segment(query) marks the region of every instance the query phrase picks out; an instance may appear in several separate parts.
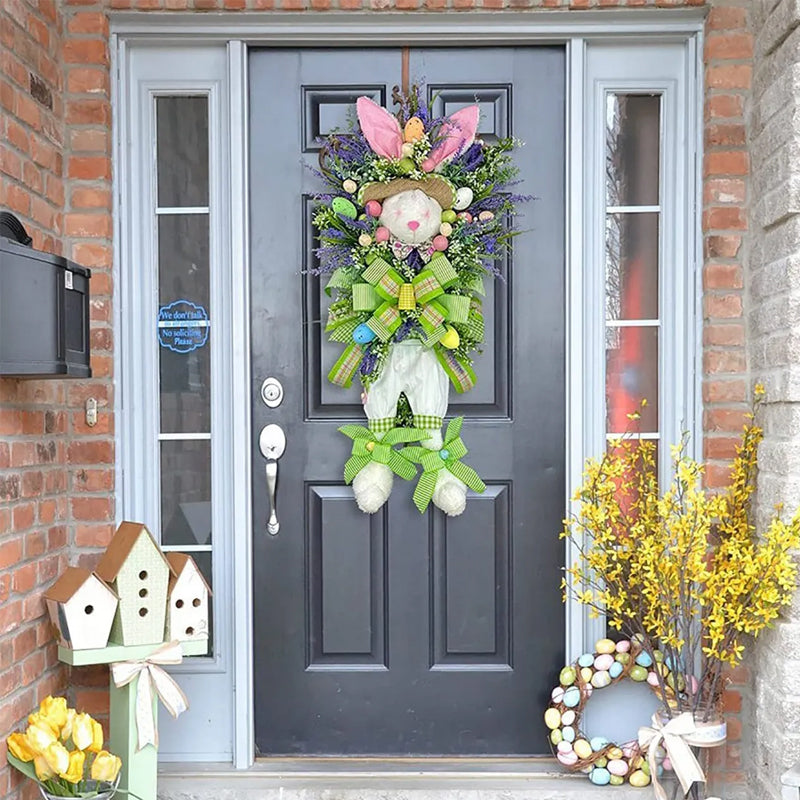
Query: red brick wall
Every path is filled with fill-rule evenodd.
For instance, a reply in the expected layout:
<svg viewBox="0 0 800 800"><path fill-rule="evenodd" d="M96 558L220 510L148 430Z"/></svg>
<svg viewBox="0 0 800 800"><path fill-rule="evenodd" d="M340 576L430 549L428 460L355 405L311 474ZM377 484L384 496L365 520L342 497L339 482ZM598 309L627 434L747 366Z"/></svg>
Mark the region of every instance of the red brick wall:
<svg viewBox="0 0 800 800"><path fill-rule="evenodd" d="M0 381L0 651L3 671L0 677L0 737L20 719L39 694L58 684L62 673L53 670L36 681L39 663L53 666L54 647L40 648L48 641L39 592L70 554L90 563L93 551L107 542L113 517L113 407L112 250L108 12L114 10L205 11L419 9L564 9L709 6L706 45L705 145L703 218L704 234L704 445L710 486L721 485L743 417L747 391L742 263L747 244L748 171L745 120L750 84L752 43L747 16L749 0L59 0L6 0L1 12L2 43L17 55L0 52L0 102L7 113L0 123L0 202L19 212L34 231L37 246L57 251L63 239L64 254L92 268L93 381L36 383ZM107 705L102 670L89 675L82 671L78 701L90 711L102 713ZM738 741L742 725L734 717L726 762L734 780L741 778ZM41 76L53 94L52 111L30 97L30 72ZM738 713L748 678L746 668L738 671L727 699L729 711ZM88 395L99 399L100 424L89 430L82 421L82 404ZM12 791L7 772L0 770L0 798ZM27 684L17 685L27 667Z"/></svg>

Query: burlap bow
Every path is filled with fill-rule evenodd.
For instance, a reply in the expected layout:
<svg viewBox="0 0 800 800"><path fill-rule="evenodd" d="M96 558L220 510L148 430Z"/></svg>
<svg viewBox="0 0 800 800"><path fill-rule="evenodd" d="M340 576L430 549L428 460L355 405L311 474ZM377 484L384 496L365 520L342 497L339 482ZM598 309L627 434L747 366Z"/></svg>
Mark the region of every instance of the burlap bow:
<svg viewBox="0 0 800 800"><path fill-rule="evenodd" d="M158 747L158 735L153 698L153 688L169 712L176 717L188 708L187 698L176 682L161 666L178 664L182 662L182 651L179 641L173 641L158 649L145 659L113 663L110 668L115 687L120 688L129 684L138 678L136 689L136 719L138 739L137 751L149 744Z"/></svg>
<svg viewBox="0 0 800 800"><path fill-rule="evenodd" d="M705 775L691 747L711 747L719 745L724 739L724 734L713 739L703 735L696 723L692 713L685 712L664 723L656 712L652 718L652 727L640 727L638 738L640 747L648 752L648 759L653 786L657 800L666 800L667 796L665 790L658 781L656 760L658 746L662 741L683 791L685 797L695 782L705 783Z"/></svg>

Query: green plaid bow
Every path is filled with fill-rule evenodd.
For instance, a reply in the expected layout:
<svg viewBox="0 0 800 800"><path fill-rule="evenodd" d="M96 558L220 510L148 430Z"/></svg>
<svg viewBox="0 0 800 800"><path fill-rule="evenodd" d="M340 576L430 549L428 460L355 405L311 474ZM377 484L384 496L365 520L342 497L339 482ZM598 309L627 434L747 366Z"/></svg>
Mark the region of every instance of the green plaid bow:
<svg viewBox="0 0 800 800"><path fill-rule="evenodd" d="M425 431L409 428L393 428L380 439L368 428L360 425L344 425L337 430L353 440L352 455L345 464L344 473L345 482L349 485L361 470L372 461L386 465L396 474L407 481L413 479L417 473L416 467L407 454L407 448L401 451L393 449L396 444L421 441L430 437Z"/></svg>
<svg viewBox="0 0 800 800"><path fill-rule="evenodd" d="M423 470L414 492L413 499L420 513L424 513L432 499L439 471L444 468L474 491L480 493L484 492L486 487L474 469L459 460L469 453L460 436L464 417L459 417L452 420L448 425L443 444L440 450L435 451L419 446L405 448L403 452L407 458L421 465Z"/></svg>

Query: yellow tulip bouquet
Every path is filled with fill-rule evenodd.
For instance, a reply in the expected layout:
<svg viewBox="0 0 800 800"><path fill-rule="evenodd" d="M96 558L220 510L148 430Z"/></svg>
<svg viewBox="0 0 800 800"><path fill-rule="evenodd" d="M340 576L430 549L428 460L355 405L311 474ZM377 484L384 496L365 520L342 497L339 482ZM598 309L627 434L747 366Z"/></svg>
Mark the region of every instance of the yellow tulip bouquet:
<svg viewBox="0 0 800 800"><path fill-rule="evenodd" d="M565 601L568 594L589 607L594 617L605 613L609 626L640 642L658 668L659 696L671 713L689 711L706 721L719 709L725 669L741 663L747 640L771 625L790 600L797 582L797 565L792 553L800 546L800 510L787 520L778 507L761 535L756 533L752 503L757 471L757 451L764 434L757 423L757 410L765 394L759 385L733 462L729 486L717 495L703 489L703 466L686 455L687 438L672 448L672 478L662 493L658 480L655 443L627 436L611 443L603 459L587 461L583 483L574 496L577 512L565 521L562 537L570 539L579 555L562 584Z"/></svg>
<svg viewBox="0 0 800 800"><path fill-rule="evenodd" d="M8 763L38 784L44 796L91 798L99 796L110 797L116 790L116 784L121 766L120 758L103 749L104 739L101 725L89 715L68 707L65 698L49 696L42 701L39 710L29 715L26 731L13 733L7 738Z"/></svg>

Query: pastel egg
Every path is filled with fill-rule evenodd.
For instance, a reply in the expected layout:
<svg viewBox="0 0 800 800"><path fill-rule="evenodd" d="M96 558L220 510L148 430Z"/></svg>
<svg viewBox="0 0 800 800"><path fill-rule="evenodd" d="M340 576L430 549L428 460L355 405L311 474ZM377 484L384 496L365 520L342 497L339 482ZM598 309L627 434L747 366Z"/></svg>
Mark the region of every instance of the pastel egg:
<svg viewBox="0 0 800 800"><path fill-rule="evenodd" d="M460 343L460 337L457 331L453 328L449 327L439 341L442 346L448 349L454 349L458 347Z"/></svg>
<svg viewBox="0 0 800 800"><path fill-rule="evenodd" d="M372 242L372 237L366 233L362 233L359 237L358 241L360 246L364 247L368 247Z"/></svg>
<svg viewBox="0 0 800 800"><path fill-rule="evenodd" d="M463 219L466 223L471 223L473 220L472 214L466 211L462 211L457 215L459 219Z"/></svg>
<svg viewBox="0 0 800 800"><path fill-rule="evenodd" d="M445 251L449 244L447 237L441 234L434 236L432 243L435 250L440 251Z"/></svg>
<svg viewBox="0 0 800 800"><path fill-rule="evenodd" d="M561 723L561 715L558 709L552 707L547 709L544 715L544 720L547 727L551 729L555 729L559 727Z"/></svg>
<svg viewBox="0 0 800 800"><path fill-rule="evenodd" d="M584 759L590 757L592 753L591 747L588 741L584 739L577 739L572 746L574 750L581 759Z"/></svg>
<svg viewBox="0 0 800 800"><path fill-rule="evenodd" d="M648 786L650 782L650 776L640 770L637 770L630 775L629 780L630 784L635 787L640 788Z"/></svg>
<svg viewBox="0 0 800 800"><path fill-rule="evenodd" d="M411 157L407 156L402 158L398 163L398 166L401 172L401 173L408 174L412 172L416 169L416 165L414 161Z"/></svg>
<svg viewBox="0 0 800 800"><path fill-rule="evenodd" d="M617 760L622 758L623 754L622 749L617 746L609 748L608 757L613 760Z"/></svg>
<svg viewBox="0 0 800 800"><path fill-rule="evenodd" d="M609 785L611 775L606 768L597 767L590 773L589 777L592 783L599 786Z"/></svg>
<svg viewBox="0 0 800 800"><path fill-rule="evenodd" d="M672 766L671 761L669 757L665 757L662 762L662 766L664 770L672 771Z"/></svg>
<svg viewBox="0 0 800 800"><path fill-rule="evenodd" d="M607 768L612 775L623 776L627 774L628 770L628 764L624 760L618 759L614 759L609 761Z"/></svg>
<svg viewBox="0 0 800 800"><path fill-rule="evenodd" d="M402 157L411 157L413 154L413 142L404 142L401 148L401 153Z"/></svg>
<svg viewBox="0 0 800 800"><path fill-rule="evenodd" d="M635 745L631 743L622 747L623 754L625 758L631 758L635 753L637 749Z"/></svg>
<svg viewBox="0 0 800 800"><path fill-rule="evenodd" d="M610 654L602 654L597 657L594 661L594 668L599 671L608 670L614 662L614 657Z"/></svg>
<svg viewBox="0 0 800 800"><path fill-rule="evenodd" d="M448 222L443 222L440 226L439 231L442 236L449 237L452 233L452 229L453 231L452 225Z"/></svg>
<svg viewBox="0 0 800 800"><path fill-rule="evenodd" d="M574 728L570 726L564 726L561 730L563 740L571 743L575 741L576 734Z"/></svg>
<svg viewBox="0 0 800 800"><path fill-rule="evenodd" d="M563 711L562 718L562 725L572 725L575 720L576 715L574 711L570 709Z"/></svg>
<svg viewBox="0 0 800 800"><path fill-rule="evenodd" d="M380 216L382 212L382 207L380 203L376 200L371 200L366 203L365 208L366 213L370 216L376 218Z"/></svg>
<svg viewBox="0 0 800 800"><path fill-rule="evenodd" d="M654 687L659 687L659 676L654 672L652 671L647 674L647 683Z"/></svg>
<svg viewBox="0 0 800 800"><path fill-rule="evenodd" d="M424 134L424 126L422 122L418 117L414 116L407 121L404 127L404 141L408 143L416 141L422 138Z"/></svg>
<svg viewBox="0 0 800 800"><path fill-rule="evenodd" d="M624 667L622 663L615 661L609 668L609 673L612 679L616 679L623 673Z"/></svg>
<svg viewBox="0 0 800 800"><path fill-rule="evenodd" d="M564 693L564 689L560 686L553 688L551 695L551 700L555 703L561 703L563 699Z"/></svg>
<svg viewBox="0 0 800 800"><path fill-rule="evenodd" d="M560 763L566 766L572 766L576 764L578 759L577 755L573 751L565 752L561 752L557 753L557 758Z"/></svg>
<svg viewBox="0 0 800 800"><path fill-rule="evenodd" d="M488 222L494 219L494 213L488 210L482 210L478 215L478 219L482 222Z"/></svg>
<svg viewBox="0 0 800 800"><path fill-rule="evenodd" d="M580 670L580 674L583 681L587 683L590 682L593 674L593 670L589 667L585 667Z"/></svg>
<svg viewBox="0 0 800 800"><path fill-rule="evenodd" d="M576 678L576 673L574 668L569 666L565 666L561 671L559 676L559 680L562 686L570 686L575 682Z"/></svg>
<svg viewBox="0 0 800 800"><path fill-rule="evenodd" d="M597 671L592 677L590 684L596 688L603 688L607 686L611 683L611 677L608 671Z"/></svg>
<svg viewBox="0 0 800 800"><path fill-rule="evenodd" d="M563 703L568 708L574 708L580 703L581 695L580 690L576 687L572 685L565 693Z"/></svg>
<svg viewBox="0 0 800 800"><path fill-rule="evenodd" d="M456 193L456 199L453 207L457 210L463 210L469 207L472 202L474 195L473 190L469 187L460 187Z"/></svg>
<svg viewBox="0 0 800 800"><path fill-rule="evenodd" d="M617 653L615 657L616 661L624 665L629 663L631 657L630 654L631 653L624 652L620 653Z"/></svg>
<svg viewBox="0 0 800 800"><path fill-rule="evenodd" d="M352 335L355 342L359 344L366 344L370 342L375 338L375 334L369 326L364 323L362 323L355 328Z"/></svg>
<svg viewBox="0 0 800 800"><path fill-rule="evenodd" d="M380 243L387 242L390 237L390 232L387 227L379 226L375 231L375 240Z"/></svg>
<svg viewBox="0 0 800 800"><path fill-rule="evenodd" d="M342 186L343 190L350 194L355 193L358 187L356 183L353 179L348 178L344 180Z"/></svg>
<svg viewBox="0 0 800 800"><path fill-rule="evenodd" d="M632 668L629 674L631 679L638 682L645 681L648 675L647 670L643 667L637 665Z"/></svg>
<svg viewBox="0 0 800 800"><path fill-rule="evenodd" d="M594 655L592 654L586 653L581 655L578 659L578 665L581 667L591 667L594 662Z"/></svg>
<svg viewBox="0 0 800 800"><path fill-rule="evenodd" d="M594 761L594 765L598 767L607 767L608 761L605 757L601 757Z"/></svg>
<svg viewBox="0 0 800 800"><path fill-rule="evenodd" d="M335 197L332 201L331 206L334 212L350 219L356 219L357 213L355 206L351 201L343 197Z"/></svg>
<svg viewBox="0 0 800 800"><path fill-rule="evenodd" d="M629 652L632 643L628 640L622 640L616 643L616 649L617 653L625 653Z"/></svg>
<svg viewBox="0 0 800 800"><path fill-rule="evenodd" d="M565 741L561 741L557 746L557 751L560 753L568 753L573 751L573 747L571 743Z"/></svg>
<svg viewBox="0 0 800 800"><path fill-rule="evenodd" d="M619 786L624 784L624 778L616 775L611 775L610 780L610 785L615 786Z"/></svg>
<svg viewBox="0 0 800 800"><path fill-rule="evenodd" d="M640 633L635 633L631 638L632 643L635 643L641 645L644 641L644 635Z"/></svg>
<svg viewBox="0 0 800 800"><path fill-rule="evenodd" d="M561 742L563 738L561 731L559 729L555 729L550 732L550 740L553 746L557 746Z"/></svg>
<svg viewBox="0 0 800 800"><path fill-rule="evenodd" d="M608 654L616 652L616 645L611 639L605 638L597 641L595 647L595 651L600 654Z"/></svg>
<svg viewBox="0 0 800 800"><path fill-rule="evenodd" d="M596 736L590 739L590 744L594 752L599 752L609 744L609 740L605 737L601 736Z"/></svg>
<svg viewBox="0 0 800 800"><path fill-rule="evenodd" d="M636 656L635 662L636 664L646 668L651 666L653 663L653 659L647 652L643 651Z"/></svg>
<svg viewBox="0 0 800 800"><path fill-rule="evenodd" d="M646 774L646 775L650 776L650 767L648 761L643 759L643 763L640 766L640 770Z"/></svg>
<svg viewBox="0 0 800 800"><path fill-rule="evenodd" d="M455 222L457 218L457 215L455 211L451 209L447 209L442 211L441 218L442 222L451 224Z"/></svg>

